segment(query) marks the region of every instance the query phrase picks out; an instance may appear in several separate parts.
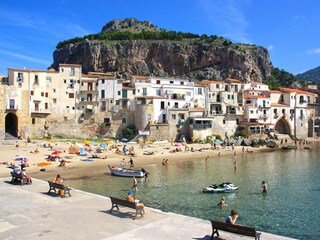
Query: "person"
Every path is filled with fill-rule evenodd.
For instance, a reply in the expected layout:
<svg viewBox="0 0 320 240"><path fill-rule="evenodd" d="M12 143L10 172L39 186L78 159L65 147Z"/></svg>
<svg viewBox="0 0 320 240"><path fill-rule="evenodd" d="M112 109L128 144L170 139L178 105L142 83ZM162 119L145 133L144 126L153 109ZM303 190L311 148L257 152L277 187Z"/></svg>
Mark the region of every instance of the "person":
<svg viewBox="0 0 320 240"><path fill-rule="evenodd" d="M208 155L205 159L205 163L208 163L209 159L209 157Z"/></svg>
<svg viewBox="0 0 320 240"><path fill-rule="evenodd" d="M225 222L228 224L235 224L238 217L238 214L236 210L232 209L230 215L227 217Z"/></svg>
<svg viewBox="0 0 320 240"><path fill-rule="evenodd" d="M137 191L137 185L138 187L137 181L135 177L133 177L132 182L132 189L135 191Z"/></svg>
<svg viewBox="0 0 320 240"><path fill-rule="evenodd" d="M121 168L123 168L124 167L126 163L124 158L123 158L120 163Z"/></svg>
<svg viewBox="0 0 320 240"><path fill-rule="evenodd" d="M27 185L31 185L32 184L32 180L30 176L28 176L26 172L26 168L25 167L22 171L22 175L24 180Z"/></svg>
<svg viewBox="0 0 320 240"><path fill-rule="evenodd" d="M62 183L63 181L63 180L59 174L53 179L54 180L51 182L55 183Z"/></svg>
<svg viewBox="0 0 320 240"><path fill-rule="evenodd" d="M264 190L261 192L266 193L268 188L267 186L267 183L264 181L262 181L261 186L261 188Z"/></svg>
<svg viewBox="0 0 320 240"><path fill-rule="evenodd" d="M237 168L237 160L235 160L233 164L234 164L234 170L238 169Z"/></svg>
<svg viewBox="0 0 320 240"><path fill-rule="evenodd" d="M25 170L27 166L27 163L28 162L24 161L22 162L20 168L21 166L21 172L24 168Z"/></svg>
<svg viewBox="0 0 320 240"><path fill-rule="evenodd" d="M123 151L124 155L126 155L127 149L126 145L123 146Z"/></svg>
<svg viewBox="0 0 320 240"><path fill-rule="evenodd" d="M218 204L218 206L222 207L225 206L225 199L226 198L222 197Z"/></svg>
<svg viewBox="0 0 320 240"><path fill-rule="evenodd" d="M18 166L14 165L13 168L12 172L15 174L20 174L21 173Z"/></svg>
<svg viewBox="0 0 320 240"><path fill-rule="evenodd" d="M134 163L132 158L131 157L129 161L130 164L130 168L133 168L134 167Z"/></svg>
<svg viewBox="0 0 320 240"><path fill-rule="evenodd" d="M60 167L65 167L66 161L67 160L61 159L59 166Z"/></svg>
<svg viewBox="0 0 320 240"><path fill-rule="evenodd" d="M129 189L128 194L125 200L130 202L134 202L139 209L141 210L142 214L145 214L144 205L143 203L140 203L133 198L132 194L133 194L131 190L130 191Z"/></svg>

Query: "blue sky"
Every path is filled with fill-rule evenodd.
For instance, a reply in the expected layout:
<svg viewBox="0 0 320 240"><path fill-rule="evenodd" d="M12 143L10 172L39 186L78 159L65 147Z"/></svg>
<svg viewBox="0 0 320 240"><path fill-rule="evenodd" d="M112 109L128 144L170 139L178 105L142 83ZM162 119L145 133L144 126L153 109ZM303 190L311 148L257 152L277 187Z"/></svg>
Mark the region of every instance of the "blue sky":
<svg viewBox="0 0 320 240"><path fill-rule="evenodd" d="M300 73L320 66L320 0L271 0L267 1L255 0L192 0L176 1L161 0L156 1L106 0L87 1L79 0L60 0L50 1L31 0L27 1L12 0L0 2L0 74L7 75L7 68L16 68L47 69L53 61L53 53L58 42L72 38L100 32L103 26L108 22L115 19L122 19L132 17L142 21L149 21L161 28L178 31L202 34L223 36L234 42L247 43L262 46L268 49L274 66L294 74Z"/></svg>

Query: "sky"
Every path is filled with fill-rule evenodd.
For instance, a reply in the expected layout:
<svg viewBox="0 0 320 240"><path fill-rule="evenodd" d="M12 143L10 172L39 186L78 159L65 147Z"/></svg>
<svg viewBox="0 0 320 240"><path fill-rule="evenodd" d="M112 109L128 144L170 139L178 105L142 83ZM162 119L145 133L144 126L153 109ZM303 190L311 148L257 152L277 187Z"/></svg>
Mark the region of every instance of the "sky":
<svg viewBox="0 0 320 240"><path fill-rule="evenodd" d="M320 0L270 0L266 1L256 0L160 0L92 0L57 0L53 1L33 0L24 1L18 0L0 1L0 74L7 75L7 68L22 68L46 70L53 62L53 54L59 42L76 37L82 37L89 34L99 33L104 25L110 21L116 19L135 18L141 21L149 21L158 27L170 30L220 36L227 38L235 43L242 43L258 45L268 49L273 66L295 74L304 72L320 66Z"/></svg>

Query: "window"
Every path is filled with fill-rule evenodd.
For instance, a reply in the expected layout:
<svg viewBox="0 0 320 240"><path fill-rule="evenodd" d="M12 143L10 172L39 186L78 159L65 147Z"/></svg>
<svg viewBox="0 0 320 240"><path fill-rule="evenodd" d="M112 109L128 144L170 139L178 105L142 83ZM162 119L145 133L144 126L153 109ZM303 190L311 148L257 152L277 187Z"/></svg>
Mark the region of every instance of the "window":
<svg viewBox="0 0 320 240"><path fill-rule="evenodd" d="M165 102L163 101L161 101L161 105L160 109L163 110L165 107Z"/></svg>
<svg viewBox="0 0 320 240"><path fill-rule="evenodd" d="M104 84L105 82L104 78L103 80L102 78L101 83Z"/></svg>
<svg viewBox="0 0 320 240"><path fill-rule="evenodd" d="M118 91L118 95L121 96L121 91Z"/></svg>
<svg viewBox="0 0 320 240"><path fill-rule="evenodd" d="M48 103L45 103L45 109L48 109Z"/></svg>
<svg viewBox="0 0 320 240"><path fill-rule="evenodd" d="M142 95L145 96L147 96L147 88L144 88L142 89L143 91Z"/></svg>
<svg viewBox="0 0 320 240"><path fill-rule="evenodd" d="M32 124L34 125L36 123L35 118L32 118Z"/></svg>
<svg viewBox="0 0 320 240"><path fill-rule="evenodd" d="M35 75L34 82L34 84L39 84L39 76L37 75Z"/></svg>
<svg viewBox="0 0 320 240"><path fill-rule="evenodd" d="M227 121L223 120L223 124L226 124L226 122Z"/></svg>
<svg viewBox="0 0 320 240"><path fill-rule="evenodd" d="M30 95L33 96L34 95L34 91L30 91Z"/></svg>
<svg viewBox="0 0 320 240"><path fill-rule="evenodd" d="M56 89L52 89L53 93L56 93Z"/></svg>
<svg viewBox="0 0 320 240"><path fill-rule="evenodd" d="M125 124L126 122L126 118L122 118L122 123Z"/></svg>
<svg viewBox="0 0 320 240"><path fill-rule="evenodd" d="M45 95L45 97L48 97L48 92L46 92Z"/></svg>
<svg viewBox="0 0 320 240"><path fill-rule="evenodd" d="M71 67L70 72L70 76L74 76L75 74L75 68Z"/></svg>
<svg viewBox="0 0 320 240"><path fill-rule="evenodd" d="M191 96L191 92L189 91L187 91L186 94L186 96Z"/></svg>
<svg viewBox="0 0 320 240"><path fill-rule="evenodd" d="M219 84L216 84L216 88L219 89Z"/></svg>
<svg viewBox="0 0 320 240"><path fill-rule="evenodd" d="M18 73L18 77L17 81L23 81L23 73Z"/></svg>
<svg viewBox="0 0 320 240"><path fill-rule="evenodd" d="M52 99L52 100L55 105L57 103L57 99L55 98Z"/></svg>
<svg viewBox="0 0 320 240"><path fill-rule="evenodd" d="M134 95L136 95L136 90L134 89L132 93Z"/></svg>
<svg viewBox="0 0 320 240"><path fill-rule="evenodd" d="M108 123L106 124L110 123L110 118L104 118L104 123Z"/></svg>
<svg viewBox="0 0 320 240"><path fill-rule="evenodd" d="M69 98L74 98L74 93L69 93Z"/></svg>
<svg viewBox="0 0 320 240"><path fill-rule="evenodd" d="M44 97L44 92L41 92L41 97Z"/></svg>
<svg viewBox="0 0 320 240"><path fill-rule="evenodd" d="M68 89L69 88L73 89L74 87L74 81L75 80L71 79L69 81Z"/></svg>
<svg viewBox="0 0 320 240"><path fill-rule="evenodd" d="M236 124L239 125L239 121L240 123L239 119L236 119Z"/></svg>
<svg viewBox="0 0 320 240"><path fill-rule="evenodd" d="M168 83L173 84L174 84L174 81L171 81Z"/></svg>
<svg viewBox="0 0 320 240"><path fill-rule="evenodd" d="M68 120L68 118L66 117L64 117L64 121L67 122Z"/></svg>
<svg viewBox="0 0 320 240"><path fill-rule="evenodd" d="M198 88L197 91L198 95L202 95L202 88Z"/></svg>
<svg viewBox="0 0 320 240"><path fill-rule="evenodd" d="M180 85L184 85L184 82L182 81L181 80Z"/></svg>
<svg viewBox="0 0 320 240"><path fill-rule="evenodd" d="M176 115L174 114L172 114L172 120L176 120Z"/></svg>
<svg viewBox="0 0 320 240"><path fill-rule="evenodd" d="M161 90L159 89L156 90L156 95L159 96L161 96Z"/></svg>
<svg viewBox="0 0 320 240"><path fill-rule="evenodd" d="M65 85L67 81L65 78L64 81Z"/></svg>
<svg viewBox="0 0 320 240"><path fill-rule="evenodd" d="M50 77L46 77L46 83L51 83L52 82L52 78Z"/></svg>
<svg viewBox="0 0 320 240"><path fill-rule="evenodd" d="M158 80L157 79L156 84L161 84L161 82L162 81Z"/></svg>
<svg viewBox="0 0 320 240"><path fill-rule="evenodd" d="M104 100L105 96L105 90L101 90L101 98L103 98Z"/></svg>

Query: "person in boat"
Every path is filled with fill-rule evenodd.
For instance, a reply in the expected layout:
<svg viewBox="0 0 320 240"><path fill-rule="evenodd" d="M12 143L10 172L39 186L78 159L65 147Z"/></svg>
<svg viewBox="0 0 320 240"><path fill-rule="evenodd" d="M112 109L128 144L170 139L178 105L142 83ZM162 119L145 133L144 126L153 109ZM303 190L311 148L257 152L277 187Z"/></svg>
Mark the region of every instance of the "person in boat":
<svg viewBox="0 0 320 240"><path fill-rule="evenodd" d="M236 210L232 209L230 215L227 217L225 222L228 224L235 224L238 217L238 214Z"/></svg>
<svg viewBox="0 0 320 240"><path fill-rule="evenodd" d="M218 206L222 207L225 206L225 199L226 198L222 197L218 204Z"/></svg>
<svg viewBox="0 0 320 240"><path fill-rule="evenodd" d="M263 189L262 193L266 193L268 188L267 183L264 181L262 181L261 186L262 190Z"/></svg>
<svg viewBox="0 0 320 240"><path fill-rule="evenodd" d="M143 214L145 214L144 205L143 203L140 203L133 198L132 194L133 194L131 190L130 191L129 189L128 194L125 200L130 202L134 202L136 204L137 208L140 208Z"/></svg>

